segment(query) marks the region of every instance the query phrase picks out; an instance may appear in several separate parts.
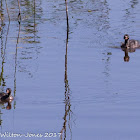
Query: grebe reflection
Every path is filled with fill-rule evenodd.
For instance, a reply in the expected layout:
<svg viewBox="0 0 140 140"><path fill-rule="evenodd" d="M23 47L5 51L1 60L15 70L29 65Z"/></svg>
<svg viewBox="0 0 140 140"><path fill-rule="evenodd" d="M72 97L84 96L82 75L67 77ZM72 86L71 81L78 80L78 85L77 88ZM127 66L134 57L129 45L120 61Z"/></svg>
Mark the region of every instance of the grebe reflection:
<svg viewBox="0 0 140 140"><path fill-rule="evenodd" d="M122 48L122 51L126 52L125 53L124 60L125 62L129 62L130 58L128 54L128 52L133 53L131 52L135 52L135 49Z"/></svg>

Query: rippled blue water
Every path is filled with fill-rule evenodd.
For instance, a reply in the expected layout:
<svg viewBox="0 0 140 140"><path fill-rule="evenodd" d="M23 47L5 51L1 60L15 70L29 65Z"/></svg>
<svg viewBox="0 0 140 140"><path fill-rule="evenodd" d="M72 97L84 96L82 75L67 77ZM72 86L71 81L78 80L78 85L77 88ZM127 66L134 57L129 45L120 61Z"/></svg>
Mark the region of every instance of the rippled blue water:
<svg viewBox="0 0 140 140"><path fill-rule="evenodd" d="M0 42L1 46L0 63L0 80L1 90L5 90L9 86L13 91L12 95L16 97L12 103L11 110L6 110L7 103L1 106L0 115L0 135L1 139L6 139L9 135L11 140L37 139L38 140L48 139L83 140L87 139L102 140L140 140L140 135L139 131L140 127L140 98L139 91L140 71L139 67L140 53L139 49L129 54L130 59L129 62L124 62L124 53L120 48L121 42L123 42L123 34L128 33L131 39L140 40L140 15L140 0L120 0L116 1L106 0L79 0L68 1L69 21L69 31L67 36L66 16L65 7L65 1L37 0L20 1L21 7L21 22L19 26L17 19L18 11L18 6L17 1L7 1L11 20L9 24L5 0L1 4L1 13L3 15L0 21L2 28ZM12 134L21 134L21 137L18 136L12 137ZM37 137L37 134L42 134L42 137ZM1 134L7 134L4 138ZM58 135L62 132L61 136Z"/></svg>

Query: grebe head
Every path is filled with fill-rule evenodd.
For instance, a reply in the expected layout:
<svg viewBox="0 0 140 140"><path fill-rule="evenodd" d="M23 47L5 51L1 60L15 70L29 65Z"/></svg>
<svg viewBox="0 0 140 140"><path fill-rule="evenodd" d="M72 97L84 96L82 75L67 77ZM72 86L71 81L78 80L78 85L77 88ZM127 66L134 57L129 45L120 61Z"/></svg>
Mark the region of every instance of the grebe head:
<svg viewBox="0 0 140 140"><path fill-rule="evenodd" d="M128 40L129 39L129 35L127 34L125 34L124 37L125 40Z"/></svg>
<svg viewBox="0 0 140 140"><path fill-rule="evenodd" d="M6 92L8 95L11 95L11 90L12 89L8 88L7 87Z"/></svg>

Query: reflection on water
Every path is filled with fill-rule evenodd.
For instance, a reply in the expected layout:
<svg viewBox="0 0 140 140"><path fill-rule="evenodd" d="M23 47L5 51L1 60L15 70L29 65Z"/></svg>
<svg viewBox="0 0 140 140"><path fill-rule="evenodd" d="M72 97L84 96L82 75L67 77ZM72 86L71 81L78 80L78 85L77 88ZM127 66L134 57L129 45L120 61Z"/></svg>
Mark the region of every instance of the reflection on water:
<svg viewBox="0 0 140 140"><path fill-rule="evenodd" d="M41 0L37 1L35 0L31 0L33 1L27 0L29 1L22 1L21 3L21 7L25 7L24 8L22 12L22 14L25 16L26 14L26 17L23 17L23 20L22 20L24 27L21 31L24 32L25 36L24 35L23 42L26 43L40 43L39 38L41 37L37 36L36 32L37 33L38 31L37 26L41 23L42 9L40 6L41 4Z"/></svg>
<svg viewBox="0 0 140 140"><path fill-rule="evenodd" d="M65 84L65 95L64 93L65 97L64 101L65 105L65 109L64 118L63 116L64 121L62 129L60 132L61 134L61 140L63 139L65 140L66 138L66 136L68 132L67 132L69 128L70 133L72 133L71 128L71 117L72 113L71 108L71 103L70 90L68 81L67 68L67 56L68 42L68 35L69 33L67 29L67 36L66 43L66 47L65 62L65 76L64 80ZM71 135L72 137L72 134Z"/></svg>
<svg viewBox="0 0 140 140"><path fill-rule="evenodd" d="M102 58L103 56L102 60L104 67L104 71L103 72L104 76L104 80L106 84L106 89L110 88L109 87L109 83L110 85L108 78L109 80L110 74L110 69L111 61L111 57L112 53L108 51L110 50L107 49L105 50L104 51L102 54L103 55Z"/></svg>
<svg viewBox="0 0 140 140"><path fill-rule="evenodd" d="M134 36L134 33L137 29L133 27L137 25L137 19L136 21L137 11L136 13L137 5L140 3L136 0L129 0L131 1L127 1L124 8L125 10L124 9L125 12L123 16L123 20L122 18L123 21L122 26L123 24L123 28L124 30L125 28L124 33L128 33L132 36Z"/></svg>
<svg viewBox="0 0 140 140"><path fill-rule="evenodd" d="M9 20L10 23L10 17L8 8L7 1L8 0L5 0L7 12Z"/></svg>
<svg viewBox="0 0 140 140"><path fill-rule="evenodd" d="M5 101L0 101L0 106L3 106L0 108L10 110L12 107L12 101L8 101L4 102ZM5 105L6 105L6 106L5 107Z"/></svg>
<svg viewBox="0 0 140 140"><path fill-rule="evenodd" d="M17 39L16 46L15 60L15 66L14 79L14 97L16 93L16 79L17 65L17 60L18 50L18 46L20 34L20 27L21 25L19 20L19 27Z"/></svg>
<svg viewBox="0 0 140 140"><path fill-rule="evenodd" d="M131 0L130 3L131 3L131 7L134 8L136 8L134 7L138 4L138 0Z"/></svg>
<svg viewBox="0 0 140 140"><path fill-rule="evenodd" d="M38 53L39 55L40 51L41 48L39 44L40 42L40 38L38 34L38 28L37 28L40 23L42 23L41 16L42 18L42 13L41 0L37 1L35 0L31 0L33 1L27 0L29 1L21 1L21 7L22 11L21 13L22 17L21 26L21 36L19 41L22 43L22 47L25 49L22 49L20 59L19 69L20 72L26 73L32 78L35 71L32 71L37 69L37 65L35 60L38 58ZM30 63L32 63L34 68L30 69ZM32 44L28 46L26 44ZM27 61L26 65L25 62L25 61Z"/></svg>
<svg viewBox="0 0 140 140"><path fill-rule="evenodd" d="M67 136L67 135L70 131L71 137L71 138L68 138L71 140L72 138L71 121L72 121L71 119L72 115L71 104L71 100L70 89L68 81L67 64L68 60L67 62L68 54L68 47L69 31L69 24L68 13L67 0L65 1L66 3L66 13L67 29L67 33L66 42L66 46L65 61L65 74L64 78L65 88L65 95L64 93L65 97L64 101L65 105L65 109L64 118L63 116L64 121L63 126L60 132L61 134L61 140L66 140ZM69 131L69 132L66 131L70 130Z"/></svg>
<svg viewBox="0 0 140 140"><path fill-rule="evenodd" d="M109 43L111 44L110 40L112 32L109 32L110 27L109 14L110 8L108 2L109 1L104 0L103 2L102 0L96 1L84 1L78 0L80 1L73 0L75 1L70 1L69 8L70 6L70 13L75 16L73 18L69 20L71 24L73 33L75 29L80 30L84 33L85 31L89 29L91 31L88 31L88 36L87 36L84 34L80 34L80 38L81 38L87 43L89 43L89 47L92 48L98 47L97 44L98 43L100 47L103 47L107 44L105 43ZM86 28L83 27L86 25Z"/></svg>
<svg viewBox="0 0 140 140"><path fill-rule="evenodd" d="M0 119L1 131L17 132L24 133L31 130L31 133L56 132L61 132L62 134L60 138L65 140L74 139L101 139L101 135L104 140L111 140L110 135L116 136L119 133L122 140L128 139L128 134L132 135L136 135L140 125L138 124L139 120L139 91L137 83L139 83L139 51L135 51L133 59L136 63L124 63L121 48L115 49L111 46L119 46L123 35L126 33L139 40L140 24L139 11L139 0L118 1L106 0L71 0L73 1L57 0L52 1L50 0L1 0L0 6L0 88L3 92L6 87L12 87L15 99L12 103L9 102L0 104ZM124 61L130 61L130 53L136 50L132 50L124 49ZM72 126L73 111L76 115L76 128ZM67 34L65 39L65 31L67 28ZM18 15L20 12L21 20ZM132 70L135 74L131 74ZM61 93L65 90L64 94ZM64 98L64 104L62 101ZM65 63L65 72L64 70Z"/></svg>
<svg viewBox="0 0 140 140"><path fill-rule="evenodd" d="M33 43L37 44L40 43L39 38L40 38L37 34L38 31L37 26L37 25L41 23L42 10L40 6L41 5L41 1L37 1L33 0L31 1L21 1L21 5L22 13L20 14L23 14L22 22L19 26L18 33L21 29L21 35L20 39L18 34L18 36L16 45L15 58L15 73L16 75L16 71L17 67L18 67L18 71L22 72L26 72L32 77L33 74L32 73L29 69L30 69L30 66L26 64L22 63L22 60L27 59L29 63L33 63L34 59L37 59L38 57L39 49L42 47L33 44ZM1 36L1 58L2 56L1 75L0 84L2 85L1 81L2 83L3 81L3 86L6 86L3 76L4 68L5 58L5 54L8 37L8 33L10 29L11 31L13 27L13 23L12 23L12 27L10 27L10 20L12 21L17 19L16 14L10 14L16 12L15 7L15 6L19 5L18 0L17 2L13 1L1 1L0 13L1 23L1 29L2 27ZM32 45L27 47L23 44L23 46L21 47L19 46L18 48L17 44L20 42L27 43L31 43ZM7 14L9 18L9 21L7 29L5 29L6 26L5 21L7 24ZM20 54L18 57L17 55L18 49ZM32 53L32 52L36 52L36 56ZM16 80L16 76L14 76L15 82ZM4 44L4 37L6 38ZM23 17L26 15L26 18ZM15 91L14 89L14 93L15 95ZM6 9L6 14L5 12ZM11 38L11 33L10 36ZM24 49L19 49L22 48ZM15 85L14 88L15 90ZM17 65L18 62L18 66Z"/></svg>
<svg viewBox="0 0 140 140"><path fill-rule="evenodd" d="M13 1L1 0L0 5L0 45L1 49L0 58L0 91L4 91L7 86L12 88L13 90L14 95L15 99L13 102L0 102L0 121L1 131L2 129L2 124L4 117L3 118L4 115L2 110L5 109L7 110L16 109L16 101L17 79L17 75L18 71L26 73L27 72L31 75L35 72L31 70L31 66L35 67L30 65L34 60L38 58L38 56L37 56L40 51L39 50L41 47L35 45L33 46L25 46L24 43L29 44L36 44L40 43L39 38L40 38L37 33L38 31L37 27L41 22L42 11L40 6L41 2L42 1L37 1L33 0L32 2L28 1L21 1L21 5L23 17L24 17L20 23L20 18L19 16L17 21L17 8L18 2ZM23 62L22 64L22 59L26 59L30 62ZM18 44L23 43L22 47ZM30 61L30 59L33 60L33 61ZM21 31L21 35L20 37L20 33ZM31 4L34 3L33 5ZM37 53L32 53L35 52Z"/></svg>
<svg viewBox="0 0 140 140"><path fill-rule="evenodd" d="M2 117L3 113L1 113L2 112L1 109L11 110L12 106L12 100L8 101L0 101L0 124L1 128L2 126L2 121L3 123ZM15 103L14 101L14 105L15 106ZM16 108L14 107L14 109Z"/></svg>
<svg viewBox="0 0 140 140"><path fill-rule="evenodd" d="M37 3L35 0L31 1L21 1L21 5L23 17L21 22L20 18L16 12L17 12L17 5L21 6L20 5L19 1L16 2L12 0L13 1L2 0L0 3L0 36L1 44L0 42L1 48L1 53L0 58L1 56L0 63L1 63L0 68L0 91L4 91L5 87L9 86L13 88L14 97L16 97L17 79L17 71L23 72L26 73L26 71L29 75L33 75L34 71L30 71L31 65L29 65L30 63L34 64L33 61L39 57L34 55L32 52L36 52L35 54L38 55L40 47L36 46L37 45L24 47L24 43L29 44L36 44L40 43L39 38L40 38L37 33L38 32L37 25L41 23L41 19L42 13L41 6L40 8L41 1L37 1ZM5 109L10 110L12 107L12 102L0 102L1 109ZM13 109L17 108L16 107L16 100L14 100L13 103ZM23 64L21 60L25 59L29 61L29 62ZM23 43L22 47L18 44L22 42ZM12 54L13 58L11 59L10 60ZM10 45L9 42L11 42L12 43ZM1 117L2 113L1 112L0 117ZM14 26L17 25L17 28ZM14 83L14 86L11 84ZM19 8L19 12L20 14L20 10ZM17 29L17 33L16 35L16 31ZM20 37L20 33L21 31L21 35ZM14 40L15 43L12 42ZM13 46L12 48L9 46ZM11 31L10 33L8 32ZM2 123L2 118L1 121Z"/></svg>
<svg viewBox="0 0 140 140"><path fill-rule="evenodd" d="M10 21L9 21L7 29L5 42L3 41L5 34L4 36L4 31L2 28L1 35L1 56L2 60L1 58L2 62L1 60L1 65L0 80L0 86L2 86L2 90L4 90L4 86L6 86L6 80L5 82L6 77L4 75L4 70L5 72L4 68L4 64L6 63L5 59L6 49L8 37L9 29L10 25ZM1 19L2 20L2 24L1 25L3 29L3 20Z"/></svg>
<svg viewBox="0 0 140 140"><path fill-rule="evenodd" d="M128 54L128 52L133 53L131 52L135 52L135 49L131 48L127 49L129 48L122 48L122 52L123 50L125 54L124 59L125 62L129 62L130 58Z"/></svg>
<svg viewBox="0 0 140 140"><path fill-rule="evenodd" d="M1 31L1 38L0 36L1 40L1 67L0 72L1 70L0 75L0 86L1 86L0 90L3 91L4 91L4 87L6 87L6 82L7 76L5 76L5 67L6 59L5 61L7 46L8 37L10 26L10 19L7 3L7 1L4 2L6 2L6 6L9 19L9 22L6 30L7 30L5 33L5 25L3 20L4 14L2 14L2 8L0 13L1 21L1 28L2 26ZM0 109L1 107L0 111L1 109L5 109L10 110L12 107L11 103L13 102L11 101L6 102L0 101ZM0 113L0 125L2 125L2 118L1 120L2 113ZM15 100L14 102L14 109L15 107ZM2 7L2 1L1 3L1 9ZM5 42L4 40L5 37Z"/></svg>

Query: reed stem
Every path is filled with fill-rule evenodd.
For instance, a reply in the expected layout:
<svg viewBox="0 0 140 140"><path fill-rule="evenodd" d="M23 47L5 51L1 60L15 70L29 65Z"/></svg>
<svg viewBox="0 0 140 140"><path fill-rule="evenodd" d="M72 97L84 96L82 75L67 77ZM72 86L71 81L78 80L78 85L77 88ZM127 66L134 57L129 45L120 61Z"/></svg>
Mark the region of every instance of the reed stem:
<svg viewBox="0 0 140 140"><path fill-rule="evenodd" d="M7 12L8 13L9 23L10 21L10 17L8 8L7 1L8 0L5 0Z"/></svg>
<svg viewBox="0 0 140 140"><path fill-rule="evenodd" d="M69 23L68 10L68 5L67 0L65 0L66 9L66 13L67 25L67 29L69 32Z"/></svg>
<svg viewBox="0 0 140 140"><path fill-rule="evenodd" d="M19 23L21 19L21 11L20 4L19 0L18 0L18 4L19 10L18 19Z"/></svg>

